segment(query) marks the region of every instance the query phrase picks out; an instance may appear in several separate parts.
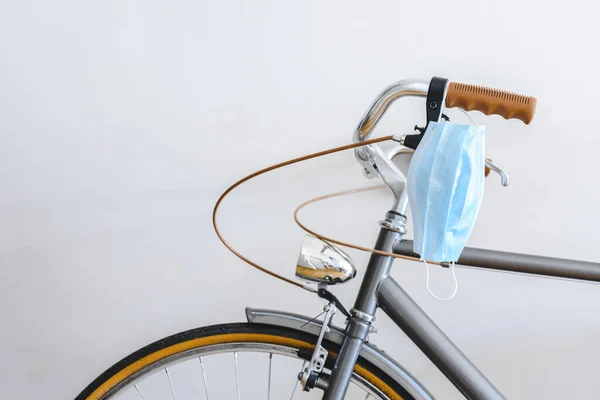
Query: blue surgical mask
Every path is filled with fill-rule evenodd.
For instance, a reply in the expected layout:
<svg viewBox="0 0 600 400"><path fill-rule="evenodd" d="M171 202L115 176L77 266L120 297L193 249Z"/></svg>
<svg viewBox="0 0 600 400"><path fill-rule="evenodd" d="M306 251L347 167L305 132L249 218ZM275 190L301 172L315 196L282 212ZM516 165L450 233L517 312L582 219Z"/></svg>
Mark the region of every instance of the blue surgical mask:
<svg viewBox="0 0 600 400"><path fill-rule="evenodd" d="M414 251L419 254L421 260L440 262L454 262L458 259L474 226L479 210L484 190L484 148L485 128L481 126L473 126L442 122L430 122L423 138L412 158L408 175L407 188L413 221L414 239Z"/></svg>

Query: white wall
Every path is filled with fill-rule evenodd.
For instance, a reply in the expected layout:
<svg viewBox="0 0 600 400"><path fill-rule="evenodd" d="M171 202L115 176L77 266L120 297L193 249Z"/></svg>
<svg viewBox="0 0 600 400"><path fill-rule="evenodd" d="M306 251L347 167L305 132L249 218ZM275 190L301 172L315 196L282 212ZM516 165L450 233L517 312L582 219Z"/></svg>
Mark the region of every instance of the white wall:
<svg viewBox="0 0 600 400"><path fill-rule="evenodd" d="M0 367L2 399L69 399L109 365L135 349L171 333L202 325L242 320L244 306L274 307L315 316L322 302L250 269L219 244L209 220L214 201L230 183L258 168L296 156L350 142L352 130L371 101L383 87L401 78L440 76L532 94L539 98L538 114L532 125L474 114L487 128L487 154L509 173L513 183L506 189L490 178L472 246L598 261L598 184L600 132L597 125L600 61L597 52L599 2L578 0L553 4L540 1L445 1L174 2L122 1L37 1L5 2L0 13L0 337L3 359ZM593 398L600 388L597 369L600 352L600 289L598 285L462 269L458 271L460 289L454 301L443 303L430 298L425 289L423 268L397 261L393 275L510 399ZM368 184L350 152L276 172L234 192L221 213L224 234L246 254L291 277L301 235L290 215L300 201L328 192ZM378 220L391 202L390 194L379 192L341 199L306 210L304 219L323 231L367 246L374 242ZM408 366L440 399L457 399L461 396L382 314L374 341ZM378 129L379 135L406 131L424 119L421 101L398 104ZM357 281L335 291L350 305ZM437 291L449 290L445 271L433 275ZM351 253L362 267L368 256Z"/></svg>

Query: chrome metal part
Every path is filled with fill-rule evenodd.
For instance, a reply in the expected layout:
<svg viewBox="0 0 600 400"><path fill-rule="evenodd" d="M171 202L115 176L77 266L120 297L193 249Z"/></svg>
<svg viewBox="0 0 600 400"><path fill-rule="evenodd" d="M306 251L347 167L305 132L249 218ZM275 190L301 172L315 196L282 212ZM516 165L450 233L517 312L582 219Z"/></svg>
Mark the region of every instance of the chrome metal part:
<svg viewBox="0 0 600 400"><path fill-rule="evenodd" d="M294 400L293 399L297 389L300 384L302 373L301 371L300 373L298 376L298 378L296 381L292 392L290 398L290 400ZM301 370L302 371L304 371L305 368L308 363L307 361L304 361L302 365Z"/></svg>
<svg viewBox="0 0 600 400"><path fill-rule="evenodd" d="M346 282L356 276L356 269L353 262L348 255L338 248L320 239L310 235L306 235L303 241L296 268L296 276L301 279L312 282L329 285Z"/></svg>
<svg viewBox="0 0 600 400"><path fill-rule="evenodd" d="M202 375L204 386L206 399L208 400L210 399L208 391L208 387L207 383L206 374L205 372L203 360L201 356L199 357L198 358L200 363Z"/></svg>
<svg viewBox="0 0 600 400"><path fill-rule="evenodd" d="M136 391L142 399L143 400L147 400L145 396L143 394L139 388L137 384L135 384L134 387Z"/></svg>
<svg viewBox="0 0 600 400"><path fill-rule="evenodd" d="M404 152L413 151L403 147L405 135L393 138L401 144L386 153L378 145L371 145L357 148L354 154L363 167L366 175L370 177L378 176L390 187L395 197L395 202L392 208L398 212L407 205L401 203L402 196L405 190L406 182L406 177L392 161L394 157ZM373 103L356 128L353 138L354 143L361 142L368 139L375 126L391 104L400 97L409 96L427 96L429 85L429 80L403 80L385 89Z"/></svg>
<svg viewBox="0 0 600 400"><path fill-rule="evenodd" d="M349 310L350 314L360 319L369 323L370 323L376 320L375 315L369 314L359 310L355 308L353 308Z"/></svg>
<svg viewBox="0 0 600 400"><path fill-rule="evenodd" d="M406 182L406 178L404 174L396 165L393 160L398 156L404 154L411 154L415 151L401 145L395 144L384 151L377 145L366 146L366 150L370 157L367 162L370 166L370 170L382 179L390 188L395 196L395 200L392 209L397 212L404 214L407 206L407 199L405 195ZM394 229L393 222L388 229Z"/></svg>
<svg viewBox="0 0 600 400"><path fill-rule="evenodd" d="M392 136L392 140L397 142L401 145L404 146L405 140L407 136L406 134L395 134Z"/></svg>
<svg viewBox="0 0 600 400"><path fill-rule="evenodd" d="M406 184L406 178L400 169L394 164L393 159L396 156L402 153L402 148L395 148L387 154L377 145L368 145L366 150L369 157L367 163L370 167L391 189L395 197L395 201L392 207L395 211L398 208L400 199L405 190Z"/></svg>
<svg viewBox="0 0 600 400"><path fill-rule="evenodd" d="M418 80L412 79L410 80L402 80L386 88L376 99L371 105L359 123L353 135L353 140L355 143L367 140L380 119L387 110L389 106L401 97L414 96L426 97L429 86L429 80ZM371 171L371 167L369 161L369 155L364 147L355 149L356 158L363 166L368 176Z"/></svg>
<svg viewBox="0 0 600 400"><path fill-rule="evenodd" d="M165 371L170 387L173 400L177 400L177 398L174 387L172 381L169 371L167 367L165 367Z"/></svg>
<svg viewBox="0 0 600 400"><path fill-rule="evenodd" d="M329 385L328 375L327 377L325 374L321 374L317 380L315 384L315 387L324 391L328 389ZM370 396L369 392L366 396Z"/></svg>
<svg viewBox="0 0 600 400"><path fill-rule="evenodd" d="M377 97L363 117L357 127L354 133L354 142L361 142L367 140L375 126L391 104L401 97L412 96L418 96L425 97L427 94L430 80L414 79L407 79L398 82L389 86Z"/></svg>
<svg viewBox="0 0 600 400"><path fill-rule="evenodd" d="M501 182L502 186L506 187L509 183L509 179L508 175L491 161L486 159L485 162L485 166L490 169L490 170L496 172L499 176L500 174Z"/></svg>
<svg viewBox="0 0 600 400"><path fill-rule="evenodd" d="M324 306L325 315L314 351L311 360L306 369L302 369L300 380L302 384L304 391L308 391L314 387L314 384L308 384L309 379L314 378L315 383L318 379L319 375L323 370L328 354L327 350L321 345L326 332L329 332L329 325L333 317L337 310L336 305L332 302Z"/></svg>
<svg viewBox="0 0 600 400"><path fill-rule="evenodd" d="M240 387L239 380L238 361L238 357L237 352L234 351L233 356L234 356L235 370L236 388L237 400L240 400Z"/></svg>
<svg viewBox="0 0 600 400"><path fill-rule="evenodd" d="M406 228L407 218L403 215L393 211L387 212L384 220L380 221L380 226L387 229L392 231L397 232L403 235L406 233Z"/></svg>
<svg viewBox="0 0 600 400"><path fill-rule="evenodd" d="M396 211L402 215L406 215L406 213L408 206L408 194L405 190L401 197L397 202L397 207Z"/></svg>
<svg viewBox="0 0 600 400"><path fill-rule="evenodd" d="M424 387L424 386L396 361L374 345L370 343L366 343L362 346L360 355L366 360L388 375L406 389L411 396L418 400L429 400L434 398ZM248 322L274 325L311 333L311 334L318 335L321 329L321 322L305 316L281 311L260 309L246 308L246 315ZM326 332L324 338L340 346L344 338L344 330L331 324L328 332Z"/></svg>
<svg viewBox="0 0 600 400"><path fill-rule="evenodd" d="M403 154L413 154L414 150L403 146L402 144L398 144L394 143L393 146L389 147L385 152L387 159L392 160L396 157Z"/></svg>

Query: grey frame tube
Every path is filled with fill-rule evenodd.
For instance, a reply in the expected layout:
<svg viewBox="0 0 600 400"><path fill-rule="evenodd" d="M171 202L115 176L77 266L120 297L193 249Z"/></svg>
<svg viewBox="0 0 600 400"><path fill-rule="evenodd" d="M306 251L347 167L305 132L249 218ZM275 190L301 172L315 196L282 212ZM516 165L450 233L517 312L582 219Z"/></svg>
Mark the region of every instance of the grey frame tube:
<svg viewBox="0 0 600 400"><path fill-rule="evenodd" d="M379 305L382 309L407 335L453 384L467 399L488 400L494 400L505 399L498 390L475 366L442 331L398 284L394 279L388 276L380 284L378 294Z"/></svg>
<svg viewBox="0 0 600 400"><path fill-rule="evenodd" d="M573 260L499 251L465 247L459 259L456 264L480 268L546 276L581 280L585 281L600 282L600 263ZM398 254L419 257L413 250L413 241L409 240L395 242L393 251Z"/></svg>
<svg viewBox="0 0 600 400"><path fill-rule="evenodd" d="M353 370L363 345L368 335L371 322L353 315L348 322L344 340L341 347L332 372L328 389L324 393L323 400L343 400L349 385ZM377 289L383 279L388 276L394 257L372 254L366 269L353 309L368 315L374 315L377 307ZM375 249L391 252L394 246L401 238L402 234L382 228L376 241Z"/></svg>

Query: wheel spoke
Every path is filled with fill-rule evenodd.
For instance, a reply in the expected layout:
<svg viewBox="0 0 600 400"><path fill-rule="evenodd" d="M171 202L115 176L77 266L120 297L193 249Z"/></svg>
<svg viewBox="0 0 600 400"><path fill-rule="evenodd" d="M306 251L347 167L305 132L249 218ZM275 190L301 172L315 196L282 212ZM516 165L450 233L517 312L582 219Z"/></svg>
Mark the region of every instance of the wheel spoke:
<svg viewBox="0 0 600 400"><path fill-rule="evenodd" d="M268 383L268 387L267 400L270 400L271 380L272 362L273 353L269 353L269 370Z"/></svg>
<svg viewBox="0 0 600 400"><path fill-rule="evenodd" d="M237 352L234 352L235 370L236 384L237 396L237 400L240 400L240 391L239 384L238 365L238 357Z"/></svg>
<svg viewBox="0 0 600 400"><path fill-rule="evenodd" d="M177 400L176 394L174 388L169 372L168 368L165 368L165 370L169 383L170 386L173 399L173 400Z"/></svg>
<svg viewBox="0 0 600 400"><path fill-rule="evenodd" d="M291 400L293 400L295 393L300 383L300 381L296 376L296 381L291 394L290 399ZM303 363L301 369L301 373L303 373L305 368L307 364L307 361L303 361Z"/></svg>
<svg viewBox="0 0 600 400"><path fill-rule="evenodd" d="M368 392L365 398L365 400L368 400L371 396Z"/></svg>
<svg viewBox="0 0 600 400"><path fill-rule="evenodd" d="M134 387L139 395L143 400L147 400L139 388L137 384L135 384Z"/></svg>
<svg viewBox="0 0 600 400"><path fill-rule="evenodd" d="M209 400L209 397L207 385L207 381L203 363L203 358L199 356L199 360L201 368L204 386L205 389L206 399Z"/></svg>

